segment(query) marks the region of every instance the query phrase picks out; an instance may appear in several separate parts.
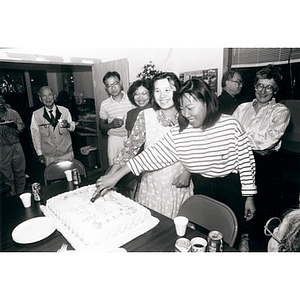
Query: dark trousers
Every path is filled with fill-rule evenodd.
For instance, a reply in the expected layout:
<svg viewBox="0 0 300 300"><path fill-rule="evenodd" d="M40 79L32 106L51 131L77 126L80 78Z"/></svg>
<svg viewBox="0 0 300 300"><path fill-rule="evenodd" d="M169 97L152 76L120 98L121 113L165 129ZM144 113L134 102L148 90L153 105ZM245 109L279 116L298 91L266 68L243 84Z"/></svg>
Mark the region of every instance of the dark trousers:
<svg viewBox="0 0 300 300"><path fill-rule="evenodd" d="M237 247L239 243L241 234L244 233L245 221L244 217L245 199L241 193L241 186L240 179L238 174L231 174L225 177L221 178L206 178L198 174L193 174L192 178L194 185L194 194L200 194L208 196L225 204L230 207L235 214L237 218L238 224L238 235L234 246Z"/></svg>
<svg viewBox="0 0 300 300"><path fill-rule="evenodd" d="M278 162L278 154L276 151L272 151L272 153L267 155L263 155L257 154L254 150L254 154L256 165L256 176L257 194L254 198L257 210L262 212L276 215L280 214L281 209L280 200L280 172Z"/></svg>

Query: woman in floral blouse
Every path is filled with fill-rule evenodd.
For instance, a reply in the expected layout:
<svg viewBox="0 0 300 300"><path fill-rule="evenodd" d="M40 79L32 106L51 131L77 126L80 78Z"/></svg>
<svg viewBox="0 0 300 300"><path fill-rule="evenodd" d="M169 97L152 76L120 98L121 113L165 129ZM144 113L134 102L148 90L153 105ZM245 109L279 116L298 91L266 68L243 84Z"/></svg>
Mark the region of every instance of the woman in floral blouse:
<svg viewBox="0 0 300 300"><path fill-rule="evenodd" d="M175 74L170 72L167 72L156 75L153 79L152 98L152 104L153 108L146 109L140 112L135 123L130 136L124 144L123 148L115 160L113 165L107 175L114 174L118 170L125 165L127 161L136 155L142 145L147 148L162 138L172 127L178 123L178 112L173 101L173 92L180 88L180 84L179 80ZM141 204L171 218L176 217L180 205L189 197L193 194L193 186L190 179L190 175L184 168L180 161L175 164L159 170L151 172L144 172L142 178L135 200Z"/></svg>

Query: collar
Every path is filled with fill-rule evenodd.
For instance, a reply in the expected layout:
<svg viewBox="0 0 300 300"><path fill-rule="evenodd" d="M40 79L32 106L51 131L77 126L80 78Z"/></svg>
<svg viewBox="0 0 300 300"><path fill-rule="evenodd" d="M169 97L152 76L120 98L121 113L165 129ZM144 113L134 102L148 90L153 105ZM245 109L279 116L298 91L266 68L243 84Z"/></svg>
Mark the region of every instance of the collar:
<svg viewBox="0 0 300 300"><path fill-rule="evenodd" d="M277 99L273 98L267 102L266 105L262 106L263 107L264 107L276 104L276 100ZM252 102L252 106L255 107L258 105L259 102L256 97Z"/></svg>
<svg viewBox="0 0 300 300"><path fill-rule="evenodd" d="M54 112L56 112L57 108L55 104L54 105L52 109L49 109L45 106L44 106L48 114L50 114L50 110Z"/></svg>
<svg viewBox="0 0 300 300"><path fill-rule="evenodd" d="M227 96L231 98L232 98L233 101L237 101L237 99L231 95L224 89L222 91L223 96L225 94Z"/></svg>

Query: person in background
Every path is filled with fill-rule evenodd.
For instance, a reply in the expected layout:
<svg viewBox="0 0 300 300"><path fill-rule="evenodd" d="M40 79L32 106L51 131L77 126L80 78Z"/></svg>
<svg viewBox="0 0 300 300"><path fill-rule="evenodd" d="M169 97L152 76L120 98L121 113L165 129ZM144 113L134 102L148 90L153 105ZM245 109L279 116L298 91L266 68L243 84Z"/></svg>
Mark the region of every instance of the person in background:
<svg viewBox="0 0 300 300"><path fill-rule="evenodd" d="M25 126L19 114L14 110L7 106L4 98L2 93L0 93L0 173L2 173L4 179L4 183L10 186L11 190L8 195L20 194L24 192L26 181L25 171L26 165L23 149L20 143L19 136L18 134L24 130Z"/></svg>
<svg viewBox="0 0 300 300"><path fill-rule="evenodd" d="M255 163L252 151L247 136L239 122L231 116L222 114L218 111L218 99L203 80L191 79L184 83L174 98L175 105L180 112L178 124L170 129L161 139L137 156L129 160L125 166L116 173L110 176L100 177L97 182L98 188L110 187L123 176L131 171L136 175L146 171L152 171L164 168L180 161L188 172L192 174L194 189L194 194L203 194L218 200L228 205L237 216L239 229L243 229L245 214L248 221L253 218L255 211L253 196L256 192L255 179Z"/></svg>
<svg viewBox="0 0 300 300"><path fill-rule="evenodd" d="M264 231L266 235L271 237L268 243L268 252L300 252L300 209L294 209L285 213L282 222L278 217L274 217L269 220L264 227Z"/></svg>
<svg viewBox="0 0 300 300"><path fill-rule="evenodd" d="M136 80L129 88L127 92L128 97L131 103L137 107L133 109L129 111L128 111L126 120L125 127L128 133L128 138L130 135L133 127L139 113L141 111L147 108L151 108L150 97L151 85L151 81L147 79L144 79L140 80Z"/></svg>
<svg viewBox="0 0 300 300"><path fill-rule="evenodd" d="M100 121L99 126L101 131L108 134L108 140L107 151L109 166L113 164L114 159L123 147L123 143L127 137L127 132L124 125L124 121L126 117L127 112L135 107L129 100L127 96L123 90L121 78L119 73L115 71L111 72L107 72L103 78L103 82L105 86L106 90L110 97L101 103L99 115L100 115Z"/></svg>
<svg viewBox="0 0 300 300"><path fill-rule="evenodd" d="M59 105L55 105L56 95L52 89L48 86L43 86L38 93L40 100L45 106L33 112L30 129L34 147L40 163L44 163L46 166L53 161L70 160L74 158L72 143L70 132L75 131L75 124L68 109Z"/></svg>
<svg viewBox="0 0 300 300"><path fill-rule="evenodd" d="M278 151L281 146L281 140L289 123L290 117L290 111L285 105L278 103L274 97L280 88L283 77L280 67L269 65L257 72L254 82L255 92L256 98L251 102L243 103L234 111L233 116L238 119L244 128L249 139L252 150L253 150L256 164L256 176L257 194L254 199L257 210L257 214L256 219L264 223L269 216L267 215L281 214L278 210L277 206L280 200L278 198L280 194L278 180Z"/></svg>
<svg viewBox="0 0 300 300"><path fill-rule="evenodd" d="M69 93L64 90L60 91L57 97L57 105L67 107L71 114L72 120L76 122L78 119L78 112L77 110L75 97L71 97Z"/></svg>
<svg viewBox="0 0 300 300"><path fill-rule="evenodd" d="M135 156L143 145L147 148L156 142L175 125L178 123L179 110L174 106L173 96L174 92L180 88L180 84L179 80L175 74L170 72L165 72L158 75L154 76L153 81L152 97L153 101L153 108L144 109L140 112L135 123L131 134L115 161L115 163L108 175L114 177L118 170L122 168L129 159ZM180 206L187 198L193 195L193 187L190 181L190 174L184 168L179 161L163 169L152 172L143 172L140 185L136 197L136 201L162 214L171 218L176 217Z"/></svg>
<svg viewBox="0 0 300 300"><path fill-rule="evenodd" d="M218 98L219 102L219 111L222 113L232 115L232 114L238 106L238 105L242 103L240 99L239 101L236 97L241 91L243 86L243 82L241 74L237 71L233 69L230 69L224 73L221 81L222 91L221 96L220 94Z"/></svg>

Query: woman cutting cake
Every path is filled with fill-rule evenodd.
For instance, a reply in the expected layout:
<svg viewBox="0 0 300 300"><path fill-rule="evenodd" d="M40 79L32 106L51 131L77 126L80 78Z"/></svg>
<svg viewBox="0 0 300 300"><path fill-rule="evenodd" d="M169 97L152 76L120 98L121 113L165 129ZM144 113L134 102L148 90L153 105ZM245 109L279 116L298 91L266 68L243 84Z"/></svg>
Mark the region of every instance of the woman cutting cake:
<svg viewBox="0 0 300 300"><path fill-rule="evenodd" d="M220 114L218 110L218 100L205 82L192 78L183 85L174 98L175 104L181 112L178 125L173 127L163 138L137 156L129 160L125 166L113 175L104 176L98 179L97 185L101 188L114 186L117 181L130 171L137 175L142 172L160 169L180 161L187 170L193 174L194 194L203 194L214 198L228 205L235 213L240 227L244 226L244 214L248 220L253 218L255 211L253 196L256 192L255 179L255 164L253 154L246 134L237 120L231 116Z"/></svg>

